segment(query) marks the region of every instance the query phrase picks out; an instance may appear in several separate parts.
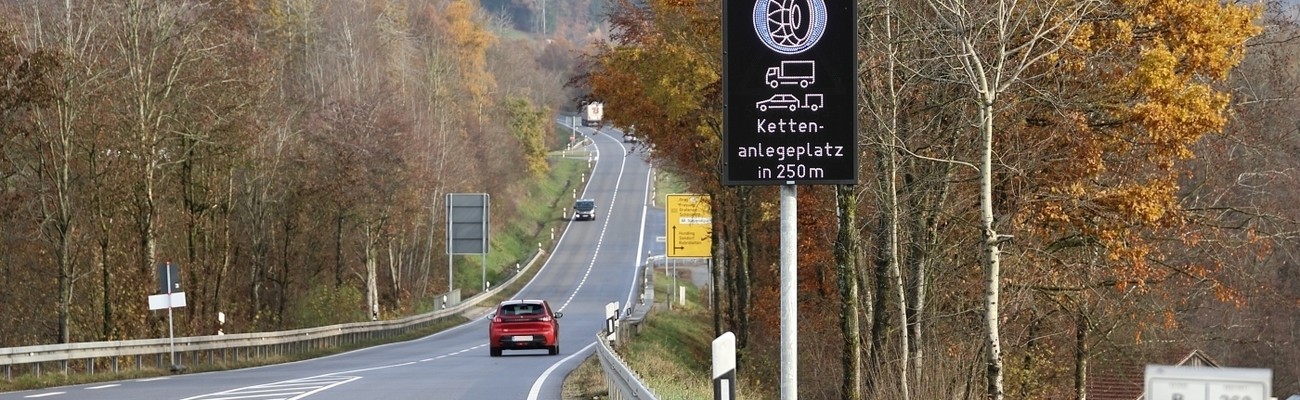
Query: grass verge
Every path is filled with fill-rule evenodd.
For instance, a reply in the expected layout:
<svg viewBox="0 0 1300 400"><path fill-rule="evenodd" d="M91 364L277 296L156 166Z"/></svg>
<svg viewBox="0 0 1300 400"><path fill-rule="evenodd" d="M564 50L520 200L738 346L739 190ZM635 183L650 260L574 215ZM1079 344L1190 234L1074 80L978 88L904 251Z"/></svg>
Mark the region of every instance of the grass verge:
<svg viewBox="0 0 1300 400"><path fill-rule="evenodd" d="M654 310L642 325L641 333L628 339L616 350L630 368L638 373L660 400L692 400L712 398L711 366L712 362L712 311L707 308L707 303L701 289L687 284L685 304L675 303L670 311L665 303L656 303ZM564 387L564 400L610 399L603 372L597 359L593 354L567 378ZM663 272L656 272L655 284L656 298L668 300L672 277ZM737 398L761 398L757 391L747 386L743 380L738 383ZM679 271L678 282L691 282L690 271L683 269Z"/></svg>

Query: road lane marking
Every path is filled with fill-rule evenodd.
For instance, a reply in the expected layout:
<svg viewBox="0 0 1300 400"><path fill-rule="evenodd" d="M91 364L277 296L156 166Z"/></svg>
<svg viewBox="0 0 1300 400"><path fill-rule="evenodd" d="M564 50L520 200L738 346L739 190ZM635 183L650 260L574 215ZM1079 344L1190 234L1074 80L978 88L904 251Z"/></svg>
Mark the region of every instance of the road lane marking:
<svg viewBox="0 0 1300 400"><path fill-rule="evenodd" d="M366 372L385 369L393 368L415 364L415 362L406 362L408 363L395 364L391 365L374 367L333 373L321 375L322 376L331 376L339 374L348 374L360 372Z"/></svg>
<svg viewBox="0 0 1300 400"><path fill-rule="evenodd" d="M600 252L607 229L612 218L607 213L601 227L600 232L595 242L590 263L577 285L566 300L559 306L558 310L563 311L574 299L578 293L585 285L591 272L594 270L596 261ZM628 157L624 156L620 164L618 174L613 187L613 194L611 195L609 208L612 210L614 205L617 201L619 189L621 185ZM605 134L613 141L613 135ZM596 150L597 157L599 157L599 149ZM587 195L585 186L583 196ZM620 148L623 145L619 143ZM590 184L591 180L587 182Z"/></svg>
<svg viewBox="0 0 1300 400"><path fill-rule="evenodd" d="M45 393L25 396L25 398L40 398L45 397L65 394L67 392L48 392L50 393Z"/></svg>
<svg viewBox="0 0 1300 400"><path fill-rule="evenodd" d="M646 177L645 196L643 200L643 205L636 253L632 255L634 268L641 268L641 255L645 241L647 210L649 204L653 202L651 186L653 182L654 173L652 168L648 168ZM626 311L630 311L639 286L638 273L633 273L628 295L625 301L622 305ZM647 264L649 260L646 258Z"/></svg>
<svg viewBox="0 0 1300 400"><path fill-rule="evenodd" d="M148 382L164 380L169 379L169 377L158 377L154 378L148 378L136 380L136 382Z"/></svg>
<svg viewBox="0 0 1300 400"><path fill-rule="evenodd" d="M225 391L186 398L181 400L232 400L236 399L293 400L303 399L311 395L362 378L354 376L333 376L328 375L323 375L244 387Z"/></svg>
<svg viewBox="0 0 1300 400"><path fill-rule="evenodd" d="M544 383L551 373L552 373L561 365L580 355L586 357L589 350L590 350L595 346L596 342L590 342L587 346L563 359L553 364L536 380L529 391L528 400L536 400L539 398L540 392Z"/></svg>
<svg viewBox="0 0 1300 400"><path fill-rule="evenodd" d="M85 388L87 390L95 390L109 388L120 386L120 384L109 384L105 385L97 386Z"/></svg>

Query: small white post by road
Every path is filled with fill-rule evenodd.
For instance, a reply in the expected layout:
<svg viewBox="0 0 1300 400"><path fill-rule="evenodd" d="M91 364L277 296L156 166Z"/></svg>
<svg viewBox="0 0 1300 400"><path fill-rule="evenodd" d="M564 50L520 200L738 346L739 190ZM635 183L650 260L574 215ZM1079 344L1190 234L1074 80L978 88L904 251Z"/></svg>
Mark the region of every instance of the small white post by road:
<svg viewBox="0 0 1300 400"><path fill-rule="evenodd" d="M673 282L672 287L676 288L680 287L678 280L678 272L677 263L676 259L672 259L672 274ZM673 297L679 297L677 292L678 291L674 290L670 292ZM680 297L676 300L680 301Z"/></svg>
<svg viewBox="0 0 1300 400"><path fill-rule="evenodd" d="M736 366L735 335L729 331L716 338L712 343L712 375L714 400L731 400L736 398Z"/></svg>
<svg viewBox="0 0 1300 400"><path fill-rule="evenodd" d="M611 342L617 342L618 319L620 318L620 307L618 302L611 302L606 304L605 309L605 327L606 339Z"/></svg>

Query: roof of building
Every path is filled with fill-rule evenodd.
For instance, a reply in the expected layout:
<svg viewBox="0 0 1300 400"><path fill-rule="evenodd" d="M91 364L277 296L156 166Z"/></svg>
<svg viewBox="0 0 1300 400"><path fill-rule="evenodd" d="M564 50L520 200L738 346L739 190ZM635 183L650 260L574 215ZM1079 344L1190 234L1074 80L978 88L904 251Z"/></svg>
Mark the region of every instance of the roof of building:
<svg viewBox="0 0 1300 400"><path fill-rule="evenodd" d="M1193 349L1171 353L1169 357L1161 357L1153 362L1128 357L1117 360L1108 360L1104 363L1095 364L1089 374L1087 387L1088 399L1093 400L1142 400L1144 395L1145 364L1160 364L1178 366L1220 367L1219 363L1200 350Z"/></svg>

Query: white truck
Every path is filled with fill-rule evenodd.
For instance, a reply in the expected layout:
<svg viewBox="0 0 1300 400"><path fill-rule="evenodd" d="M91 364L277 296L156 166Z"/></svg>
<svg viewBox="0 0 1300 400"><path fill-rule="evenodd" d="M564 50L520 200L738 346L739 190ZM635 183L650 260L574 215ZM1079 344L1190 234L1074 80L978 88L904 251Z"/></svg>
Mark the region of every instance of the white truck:
<svg viewBox="0 0 1300 400"><path fill-rule="evenodd" d="M603 113L603 104L599 102L592 102L582 106L582 125L589 127L598 127L602 125Z"/></svg>

